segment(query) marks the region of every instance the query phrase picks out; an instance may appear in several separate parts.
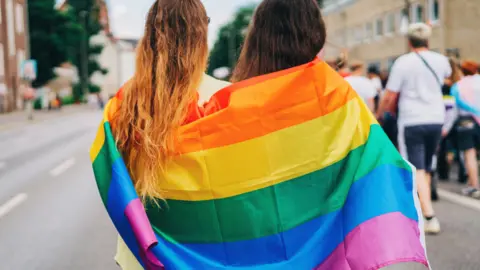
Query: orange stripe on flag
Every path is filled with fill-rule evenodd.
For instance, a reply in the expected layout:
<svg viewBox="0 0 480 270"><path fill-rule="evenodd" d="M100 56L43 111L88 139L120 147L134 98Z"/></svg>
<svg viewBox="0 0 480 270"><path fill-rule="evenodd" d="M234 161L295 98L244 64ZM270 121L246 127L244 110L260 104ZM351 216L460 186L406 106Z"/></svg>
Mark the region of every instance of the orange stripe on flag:
<svg viewBox="0 0 480 270"><path fill-rule="evenodd" d="M301 66L237 83L218 92L206 106L206 116L191 123L182 126L179 131L177 150L178 154L182 154L226 146L253 139L327 115L339 109L357 96L348 83L324 62L317 61ZM119 107L121 102L120 98L116 97L111 100L105 121L111 121Z"/></svg>
<svg viewBox="0 0 480 270"><path fill-rule="evenodd" d="M307 66L302 70L298 70L283 76L263 81L259 83L245 87L238 91L233 84L234 92L228 87L215 95L211 102L216 102L215 98L219 96L225 99L224 91L231 91L228 102L220 101L223 105L214 112L207 112L207 116L192 123L183 126L180 131L178 149L178 153L189 153L233 144L260 137L279 130L300 124L331 113L340 108L357 96L348 84L333 70L326 63L322 62L312 66Z"/></svg>

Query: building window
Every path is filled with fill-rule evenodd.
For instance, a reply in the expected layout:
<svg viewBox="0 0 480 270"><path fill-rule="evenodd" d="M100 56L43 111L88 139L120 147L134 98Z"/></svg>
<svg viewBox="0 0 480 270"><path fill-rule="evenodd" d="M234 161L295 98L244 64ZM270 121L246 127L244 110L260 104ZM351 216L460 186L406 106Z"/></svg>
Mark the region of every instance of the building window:
<svg viewBox="0 0 480 270"><path fill-rule="evenodd" d="M389 13L386 17L386 23L385 32L386 34L390 34L395 32L396 25L395 20L395 13Z"/></svg>
<svg viewBox="0 0 480 270"><path fill-rule="evenodd" d="M355 38L356 44L360 44L363 41L364 37L364 32L361 26L355 28Z"/></svg>
<svg viewBox="0 0 480 270"><path fill-rule="evenodd" d="M429 19L431 23L433 23L437 22L440 18L440 5L439 0L429 0Z"/></svg>
<svg viewBox="0 0 480 270"><path fill-rule="evenodd" d="M412 21L413 23L417 23L424 22L424 9L423 5L417 3L412 5Z"/></svg>
<svg viewBox="0 0 480 270"><path fill-rule="evenodd" d="M346 5L354 1L352 0L324 0L322 4L323 11L324 13L328 13L334 11L336 11L340 9Z"/></svg>
<svg viewBox="0 0 480 270"><path fill-rule="evenodd" d="M324 9L328 9L333 7L336 6L336 1L334 0L324 0L323 3L323 7Z"/></svg>
<svg viewBox="0 0 480 270"><path fill-rule="evenodd" d="M4 52L4 48L3 44L0 44L0 77L4 77L5 75L5 67Z"/></svg>
<svg viewBox="0 0 480 270"><path fill-rule="evenodd" d="M24 32L24 10L22 6L22 5L17 3L16 6L16 17L15 15L16 23L16 27L17 33L21 34L22 33Z"/></svg>
<svg viewBox="0 0 480 270"><path fill-rule="evenodd" d="M338 31L338 44L342 44L343 47L347 47L348 37L348 33L347 29L342 29Z"/></svg>
<svg viewBox="0 0 480 270"><path fill-rule="evenodd" d="M398 13L397 24L397 28L399 33L404 34L408 31L409 23L408 14L409 16L408 9L405 8L399 11L401 12Z"/></svg>
<svg viewBox="0 0 480 270"><path fill-rule="evenodd" d="M373 35L373 24L372 22L368 22L367 24L366 22L365 29L365 33L364 38L365 36L365 41L368 41L372 39Z"/></svg>
<svg viewBox="0 0 480 270"><path fill-rule="evenodd" d="M355 34L355 30L354 28L350 28L349 30L348 28L347 35L347 45L348 47L352 47L352 46L356 45Z"/></svg>
<svg viewBox="0 0 480 270"><path fill-rule="evenodd" d="M14 27L15 29L14 23L7 23L8 44L8 48L9 54L10 56L14 56L16 52L15 31ZM12 0L7 0L6 4L7 14L7 22L14 22L14 16L13 5Z"/></svg>
<svg viewBox="0 0 480 270"><path fill-rule="evenodd" d="M375 36L378 37L379 37L383 36L384 32L384 23L382 18L380 18L376 20L375 27Z"/></svg>

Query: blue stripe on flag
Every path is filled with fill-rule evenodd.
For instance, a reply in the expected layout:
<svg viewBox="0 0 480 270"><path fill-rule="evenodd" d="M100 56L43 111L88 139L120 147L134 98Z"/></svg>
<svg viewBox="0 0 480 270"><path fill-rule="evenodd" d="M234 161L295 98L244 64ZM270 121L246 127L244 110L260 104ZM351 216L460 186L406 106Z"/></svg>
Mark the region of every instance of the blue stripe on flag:
<svg viewBox="0 0 480 270"><path fill-rule="evenodd" d="M256 269L312 269L322 263L344 239L349 232L362 223L380 215L395 212L400 212L407 217L418 222L418 217L412 196L413 181L411 172L393 165L381 165L353 184L343 208L337 211L324 215L283 233L261 238L243 241L214 244L190 244L180 245L169 242L158 236L159 243L154 250L155 255L163 262L167 269ZM414 233L410 231L406 233Z"/></svg>
<svg viewBox="0 0 480 270"><path fill-rule="evenodd" d="M139 248L131 226L125 215L125 209L129 203L138 198L137 194L123 160L121 157L112 163L112 178L108 193L107 210L117 230L120 234L122 238L139 262L143 264L140 259L139 254Z"/></svg>

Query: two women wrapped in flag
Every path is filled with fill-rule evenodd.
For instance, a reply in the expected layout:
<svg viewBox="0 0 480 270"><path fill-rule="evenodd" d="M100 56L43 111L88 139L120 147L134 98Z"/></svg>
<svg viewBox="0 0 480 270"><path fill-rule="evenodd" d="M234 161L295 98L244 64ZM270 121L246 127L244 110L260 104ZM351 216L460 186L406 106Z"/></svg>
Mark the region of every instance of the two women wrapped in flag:
<svg viewBox="0 0 480 270"><path fill-rule="evenodd" d="M233 84L217 92L205 106L197 106L198 89L207 63L207 38L208 18L200 0L157 0L149 12L145 35L139 46L136 75L107 105L91 154L96 179L102 200L122 240L118 248L128 247L128 251L117 255L117 259L123 269L377 269L400 263L412 262L428 266L412 167L399 155L362 100L338 74L316 56L325 44L326 31L318 5L313 0L264 0L257 8L236 69L232 77Z"/></svg>

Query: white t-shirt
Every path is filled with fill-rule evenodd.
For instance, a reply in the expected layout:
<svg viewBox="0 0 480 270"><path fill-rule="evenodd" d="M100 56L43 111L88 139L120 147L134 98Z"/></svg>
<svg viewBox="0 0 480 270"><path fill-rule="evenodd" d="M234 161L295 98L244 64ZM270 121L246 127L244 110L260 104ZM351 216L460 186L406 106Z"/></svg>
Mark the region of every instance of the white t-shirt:
<svg viewBox="0 0 480 270"><path fill-rule="evenodd" d="M399 112L398 120L400 124L407 126L427 124L443 124L445 120L445 108L443 100L442 86L444 79L450 76L452 72L448 59L444 56L435 52L429 51L423 51L419 53L431 67L434 71L437 79L417 54L413 52L402 56L396 60L392 68L387 85L387 89L394 92L400 93L398 108Z"/></svg>
<svg viewBox="0 0 480 270"><path fill-rule="evenodd" d="M370 79L374 86L377 91L377 96L380 93L383 87L382 88L382 83L379 77L375 77L371 79Z"/></svg>
<svg viewBox="0 0 480 270"><path fill-rule="evenodd" d="M345 78L345 79L352 87L358 94L358 95L366 101L369 99L374 98L377 94L377 90L371 80L363 76L359 76L353 75Z"/></svg>

